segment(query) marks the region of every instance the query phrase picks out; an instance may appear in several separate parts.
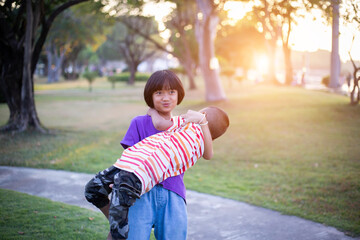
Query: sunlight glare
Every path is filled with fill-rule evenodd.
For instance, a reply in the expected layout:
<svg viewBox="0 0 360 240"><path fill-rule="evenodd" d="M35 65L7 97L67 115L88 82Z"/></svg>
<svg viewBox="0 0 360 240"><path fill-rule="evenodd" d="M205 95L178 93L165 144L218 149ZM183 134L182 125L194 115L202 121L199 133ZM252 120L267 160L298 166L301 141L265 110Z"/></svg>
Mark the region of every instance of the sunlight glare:
<svg viewBox="0 0 360 240"><path fill-rule="evenodd" d="M260 55L259 57L255 58L256 60L255 65L258 72L258 73L265 74L268 72L269 62L269 60L267 56L265 55Z"/></svg>
<svg viewBox="0 0 360 240"><path fill-rule="evenodd" d="M314 52L320 49L323 50L331 51L332 43L331 41L332 37L332 33L331 24L326 25L322 20L318 20L321 18L321 14L320 10L313 10L311 14L304 12L305 18L298 18L297 21L298 25L294 25L293 29L291 33L289 42L292 50L301 51ZM346 26L343 23L342 19L340 19L339 53L341 60L346 61L350 59L348 53L351 49L351 55L354 60L360 60L360 34L355 27L350 25ZM352 39L355 35L355 40L352 46Z"/></svg>
<svg viewBox="0 0 360 240"><path fill-rule="evenodd" d="M155 3L153 2L147 2L144 7L143 12L144 16L154 16L155 19L158 23L158 28L160 32L160 36L164 39L168 39L171 35L171 31L165 27L164 21L166 16L170 14L176 6L174 3L166 2Z"/></svg>
<svg viewBox="0 0 360 240"><path fill-rule="evenodd" d="M217 58L215 57L214 57L210 59L209 66L210 69L213 70L219 69L219 62Z"/></svg>
<svg viewBox="0 0 360 240"><path fill-rule="evenodd" d="M314 10L311 16L306 14L306 17L297 19L298 24L294 27L291 33L289 41L290 45L293 50L300 51L307 51L312 52L316 51L321 48L324 49L331 49L331 27L325 27L323 23L320 20L314 20L314 16L318 19L321 17L321 12ZM324 39L330 39L330 41L324 41Z"/></svg>
<svg viewBox="0 0 360 240"><path fill-rule="evenodd" d="M224 5L224 10L227 11L228 14L227 15L230 19L232 23L236 23L237 21L243 19L246 14L252 10L252 5L251 3L247 3L236 1L227 1Z"/></svg>

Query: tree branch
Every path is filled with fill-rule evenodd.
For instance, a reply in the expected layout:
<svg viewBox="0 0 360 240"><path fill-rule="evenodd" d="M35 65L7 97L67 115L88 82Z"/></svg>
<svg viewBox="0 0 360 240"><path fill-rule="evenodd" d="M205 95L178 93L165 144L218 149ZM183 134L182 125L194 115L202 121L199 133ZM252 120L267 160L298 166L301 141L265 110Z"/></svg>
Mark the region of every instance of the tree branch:
<svg viewBox="0 0 360 240"><path fill-rule="evenodd" d="M46 37L52 24L54 20L61 12L70 7L79 3L88 1L90 0L73 0L63 4L53 11L52 13L47 20L43 19L42 24L42 28L40 36L36 42L32 58L32 65L31 70L33 74L36 68L36 64L38 61L41 51L46 39Z"/></svg>
<svg viewBox="0 0 360 240"><path fill-rule="evenodd" d="M142 32L137 28L135 28L125 21L120 21L130 29L134 31L141 36L147 40L153 43L158 49L170 54L176 57L174 53L174 52L171 51L167 49L152 38L146 34L145 34Z"/></svg>

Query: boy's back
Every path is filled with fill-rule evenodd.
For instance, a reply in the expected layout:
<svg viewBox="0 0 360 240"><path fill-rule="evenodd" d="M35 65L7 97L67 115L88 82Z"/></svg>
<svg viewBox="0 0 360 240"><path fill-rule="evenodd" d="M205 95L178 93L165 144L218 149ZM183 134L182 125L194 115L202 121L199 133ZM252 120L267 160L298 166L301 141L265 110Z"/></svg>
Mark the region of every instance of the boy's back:
<svg viewBox="0 0 360 240"><path fill-rule="evenodd" d="M201 127L197 124L193 123L189 123L184 126L181 125L186 121L181 117L172 117L173 125L165 131L151 136L145 139L124 151L121 157L114 165L116 167L133 173L142 181L142 195L158 183L169 177L176 176L184 172L195 164L198 159L202 156L204 149L204 141Z"/></svg>

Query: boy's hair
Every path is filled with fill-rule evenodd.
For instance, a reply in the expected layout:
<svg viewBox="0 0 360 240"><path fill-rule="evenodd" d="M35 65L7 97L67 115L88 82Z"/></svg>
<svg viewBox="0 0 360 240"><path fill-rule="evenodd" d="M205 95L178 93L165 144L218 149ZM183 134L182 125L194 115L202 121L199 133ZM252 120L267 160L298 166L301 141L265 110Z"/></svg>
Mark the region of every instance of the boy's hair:
<svg viewBox="0 0 360 240"><path fill-rule="evenodd" d="M210 132L213 140L219 137L225 133L229 125L229 119L227 113L218 107L210 106L211 107L207 107L201 111L206 113L206 118L208 122Z"/></svg>
<svg viewBox="0 0 360 240"><path fill-rule="evenodd" d="M176 74L169 70L161 70L153 73L149 78L145 86L144 91L144 97L145 101L150 108L154 108L153 100L152 97L153 93L159 90L162 90L165 86L165 89L177 90L178 98L177 105L181 103L184 97L185 93L181 80L178 78Z"/></svg>

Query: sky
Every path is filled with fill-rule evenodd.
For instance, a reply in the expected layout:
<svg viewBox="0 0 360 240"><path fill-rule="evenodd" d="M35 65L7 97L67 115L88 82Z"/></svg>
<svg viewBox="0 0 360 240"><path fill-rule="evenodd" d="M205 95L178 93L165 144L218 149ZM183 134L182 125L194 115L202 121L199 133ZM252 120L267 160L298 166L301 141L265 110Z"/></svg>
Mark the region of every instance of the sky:
<svg viewBox="0 0 360 240"><path fill-rule="evenodd" d="M291 33L289 42L292 50L313 52L319 50L326 50L331 51L332 40L332 34L331 25L327 24L321 17L321 11L313 11L312 14L305 13L303 19L302 17L297 19L297 24L293 26L293 30ZM353 26L345 26L340 18L339 53L341 60L346 61L350 59L348 53L351 47L351 55L354 60L360 60L360 32ZM229 9L229 17L237 18L241 18L245 16L246 11L250 11L251 7L247 6L242 2L230 2L224 7ZM352 45L352 41L354 34L355 36L354 42Z"/></svg>
<svg viewBox="0 0 360 240"><path fill-rule="evenodd" d="M293 30L290 36L290 46L292 50L313 52L319 50L324 50L331 51L331 44L332 35L331 26L321 19L321 15L320 11L314 11L312 14L306 13L304 18L297 19L297 24L293 26ZM357 28L350 26L346 26L342 23L342 19L340 19L339 53L340 57L343 62L344 62L350 59L348 53L351 47L351 55L354 60L360 60L360 32L355 30ZM145 13L152 15L155 15L156 20L160 23L160 29L164 29L161 19L171 12L172 3L167 2L160 4L155 4L150 2L145 8ZM225 7L228 11L228 16L234 20L243 18L247 11L251 11L251 7L242 2L234 2L230 1L225 4ZM170 33L164 33L165 37ZM355 35L354 43L352 40Z"/></svg>

